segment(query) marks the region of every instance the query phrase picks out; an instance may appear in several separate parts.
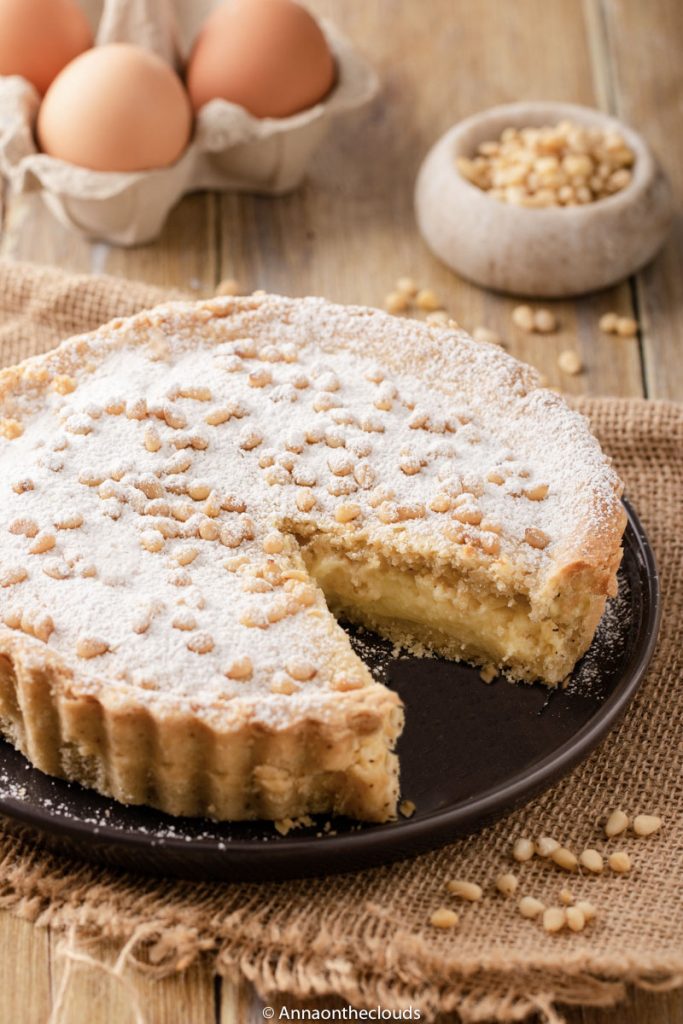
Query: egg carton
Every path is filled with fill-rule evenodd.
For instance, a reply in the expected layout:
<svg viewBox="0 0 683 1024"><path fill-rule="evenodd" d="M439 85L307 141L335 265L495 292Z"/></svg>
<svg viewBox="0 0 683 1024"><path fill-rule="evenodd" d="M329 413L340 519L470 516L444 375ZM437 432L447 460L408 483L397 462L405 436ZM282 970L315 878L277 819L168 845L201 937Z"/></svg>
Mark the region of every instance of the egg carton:
<svg viewBox="0 0 683 1024"><path fill-rule="evenodd" d="M178 162L164 168L132 173L91 171L38 152L33 131L41 98L29 82L18 76L0 77L0 170L16 193L40 191L46 204L60 222L92 238L125 246L148 242L157 237L171 208L185 193L205 189L280 195L297 188L304 176L310 157L328 131L334 117L367 103L379 89L376 72L331 22L318 19L336 61L337 84L323 101L306 110L286 118L255 118L242 107L219 99L209 102L197 113L192 140ZM105 0L96 35L96 46L113 42L132 42L147 48L178 68L185 56L172 0ZM195 35L202 18L189 25L190 35ZM191 5L196 16L203 5Z"/></svg>

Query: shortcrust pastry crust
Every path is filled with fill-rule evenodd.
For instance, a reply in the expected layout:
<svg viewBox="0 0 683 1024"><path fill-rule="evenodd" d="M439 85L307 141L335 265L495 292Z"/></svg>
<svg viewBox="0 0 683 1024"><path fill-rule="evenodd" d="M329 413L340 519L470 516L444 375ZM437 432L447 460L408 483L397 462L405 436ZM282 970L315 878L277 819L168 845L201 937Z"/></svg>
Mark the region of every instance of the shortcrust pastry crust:
<svg viewBox="0 0 683 1024"><path fill-rule="evenodd" d="M64 343L53 352L0 373L0 722L3 732L45 772L72 778L125 802L149 803L171 813L282 819L324 810L379 821L395 815L398 790L395 744L404 714L397 696L373 680L328 609L328 605L393 637L409 631L449 657L496 665L513 677L559 683L588 646L614 584L624 523L619 481L582 418L540 385L534 370L465 334L320 300L255 297L169 304Z"/></svg>

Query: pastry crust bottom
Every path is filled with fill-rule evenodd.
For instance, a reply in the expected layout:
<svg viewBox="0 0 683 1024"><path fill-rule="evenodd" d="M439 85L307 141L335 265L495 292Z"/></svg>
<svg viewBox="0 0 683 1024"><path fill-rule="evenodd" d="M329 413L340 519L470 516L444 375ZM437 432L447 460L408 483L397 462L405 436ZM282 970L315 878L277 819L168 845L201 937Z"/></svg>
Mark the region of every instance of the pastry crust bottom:
<svg viewBox="0 0 683 1024"><path fill-rule="evenodd" d="M394 815L398 796L398 761L392 750L404 723L399 699L377 687L375 711L365 705L340 723L306 720L293 723L288 729L273 730L252 722L235 731L219 733L190 712L160 715L143 706L107 707L97 696L70 693L57 668L34 660L11 643L0 647L0 732L37 767L48 774L75 781L126 804L146 804L173 815L203 816L217 820L288 819L311 813L341 814L368 821L385 821Z"/></svg>

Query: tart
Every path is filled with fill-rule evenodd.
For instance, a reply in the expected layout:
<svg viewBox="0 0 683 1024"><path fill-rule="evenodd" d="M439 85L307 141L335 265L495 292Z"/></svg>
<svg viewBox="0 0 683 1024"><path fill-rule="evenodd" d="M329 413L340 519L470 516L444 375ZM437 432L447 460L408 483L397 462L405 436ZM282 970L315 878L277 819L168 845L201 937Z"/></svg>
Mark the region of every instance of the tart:
<svg viewBox="0 0 683 1024"><path fill-rule="evenodd" d="M279 819L326 811L379 822L395 815L398 791L397 741L404 713L397 695L373 679L334 617L340 613L397 641L409 638L452 659L464 659L515 679L559 684L587 648L615 584L624 526L620 483L583 418L540 384L537 373L494 346L475 342L462 332L317 300L254 296L168 304L64 343L51 352L0 373L0 729L37 767L130 803L147 803L172 814Z"/></svg>

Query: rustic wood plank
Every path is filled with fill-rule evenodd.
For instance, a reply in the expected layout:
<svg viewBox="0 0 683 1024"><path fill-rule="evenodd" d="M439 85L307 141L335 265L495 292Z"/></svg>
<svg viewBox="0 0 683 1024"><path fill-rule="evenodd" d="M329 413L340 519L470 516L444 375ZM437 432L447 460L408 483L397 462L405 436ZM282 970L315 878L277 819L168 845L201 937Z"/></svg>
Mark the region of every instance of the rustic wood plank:
<svg viewBox="0 0 683 1024"><path fill-rule="evenodd" d="M683 106L683 76L681 72L681 43L683 39L683 6L679 0L650 0L646 4L633 0L601 0L612 63L615 112L641 131L652 146L670 177L678 203L678 212L670 239L660 256L637 277L637 295L642 325L644 362L648 394L653 397L683 400L683 360L680 355L683 342L683 217L680 211L683 198L683 135L681 131L681 110Z"/></svg>
<svg viewBox="0 0 683 1024"><path fill-rule="evenodd" d="M380 305L398 276L407 274L435 289L451 313L467 330L484 323L504 334L513 353L538 366L551 383L569 392L635 394L641 392L641 371L637 341L618 342L600 335L596 325L600 313L612 307L628 313L632 307L627 284L581 301L551 303L563 329L553 337L528 336L512 328L509 315L516 302L484 291L458 278L434 259L416 234L412 205L413 184L420 161L433 141L454 121L490 104L538 96L595 104L600 88L593 86L592 53L581 5L571 0L529 0L516 4L501 4L494 0L458 0L431 0L428 18L422 5L395 5L386 0L369 4L315 0L313 9L332 18L365 49L382 76L382 95L369 109L339 120L314 160L306 185L290 196L278 198L226 195L221 198L222 252L221 275L240 278L249 289L259 287L288 294L319 294L335 300ZM576 347L588 370L576 379L560 376L556 360L560 350Z"/></svg>
<svg viewBox="0 0 683 1024"><path fill-rule="evenodd" d="M152 284L180 287L200 295L213 291L217 278L217 265L214 230L216 200L212 195L199 193L184 198L171 212L159 239L152 244L130 248L120 248L101 242L91 242L59 223L36 194L13 197L8 204L5 227L0 242L0 254L2 258L50 263L72 272L108 273L124 277L144 280Z"/></svg>
<svg viewBox="0 0 683 1024"><path fill-rule="evenodd" d="M50 987L50 965L49 942L47 931L34 928L31 923L12 916L10 912L4 910L0 915L0 1021L7 1024L45 1024L49 1015L51 1002Z"/></svg>
<svg viewBox="0 0 683 1024"><path fill-rule="evenodd" d="M630 993L628 1000L608 1010L587 1007L564 1009L567 1024L683 1024L683 990L666 993L653 993L640 990L635 990Z"/></svg>
<svg viewBox="0 0 683 1024"><path fill-rule="evenodd" d="M131 968L125 970L120 978L109 972L114 967L119 950L111 944L98 944L85 950L75 946L75 956L83 953L98 962L70 960L60 953L64 940L53 939L52 966L53 1011L57 1019L50 1024L80 1024L87 1021L96 1024L136 1022L136 1010L145 1024L215 1024L215 1000L212 974L207 965L194 965L179 975L156 981ZM36 1018L36 1024L44 1024L44 1019Z"/></svg>

